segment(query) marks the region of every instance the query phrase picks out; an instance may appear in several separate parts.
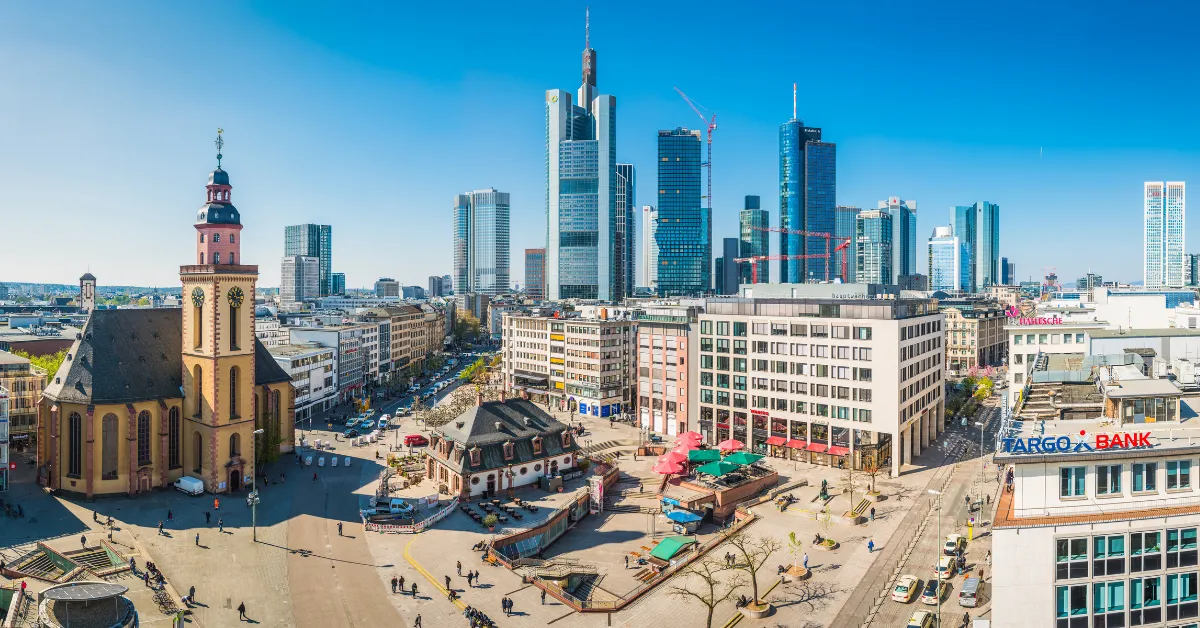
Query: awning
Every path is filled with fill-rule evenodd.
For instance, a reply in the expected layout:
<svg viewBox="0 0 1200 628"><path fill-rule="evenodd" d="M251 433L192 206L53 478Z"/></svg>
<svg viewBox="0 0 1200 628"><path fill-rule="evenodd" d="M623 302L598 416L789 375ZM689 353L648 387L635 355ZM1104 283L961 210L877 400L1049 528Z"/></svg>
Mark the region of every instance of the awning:
<svg viewBox="0 0 1200 628"><path fill-rule="evenodd" d="M666 513L666 517L671 520L680 523L688 523L700 521L702 517L692 512L685 510L673 510L673 511Z"/></svg>
<svg viewBox="0 0 1200 628"><path fill-rule="evenodd" d="M786 439L783 437L776 436L772 436L767 438L765 442L767 445L774 446L782 446L786 443Z"/></svg>
<svg viewBox="0 0 1200 628"><path fill-rule="evenodd" d="M830 446L827 453L831 455L836 455L840 456L848 454L850 450L846 447L838 446Z"/></svg>
<svg viewBox="0 0 1200 628"><path fill-rule="evenodd" d="M672 536L665 538L654 547L650 554L653 557L661 560L668 561L682 550L689 545L696 543L694 538L683 536Z"/></svg>
<svg viewBox="0 0 1200 628"><path fill-rule="evenodd" d="M802 450L806 448L806 441L802 440L792 439L787 441L786 445L790 448L795 449L800 449Z"/></svg>
<svg viewBox="0 0 1200 628"><path fill-rule="evenodd" d="M820 443L809 443L807 446L807 450L811 452L823 453L827 450L827 445Z"/></svg>

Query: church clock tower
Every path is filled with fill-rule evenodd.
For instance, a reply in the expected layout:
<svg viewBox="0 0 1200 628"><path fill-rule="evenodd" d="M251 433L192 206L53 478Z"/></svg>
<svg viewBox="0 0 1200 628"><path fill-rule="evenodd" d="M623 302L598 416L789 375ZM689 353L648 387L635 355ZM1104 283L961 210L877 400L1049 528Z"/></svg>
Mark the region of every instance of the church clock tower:
<svg viewBox="0 0 1200 628"><path fill-rule="evenodd" d="M253 471L255 415L254 401L255 368L254 297L259 267L242 263L240 251L242 225L239 213L232 203L229 176L220 166L223 130L217 129L217 168L209 174L206 202L198 211L195 223L195 258L192 264L179 267L183 298L182 335L184 415L184 473L202 479L208 492L219 493L240 491Z"/></svg>

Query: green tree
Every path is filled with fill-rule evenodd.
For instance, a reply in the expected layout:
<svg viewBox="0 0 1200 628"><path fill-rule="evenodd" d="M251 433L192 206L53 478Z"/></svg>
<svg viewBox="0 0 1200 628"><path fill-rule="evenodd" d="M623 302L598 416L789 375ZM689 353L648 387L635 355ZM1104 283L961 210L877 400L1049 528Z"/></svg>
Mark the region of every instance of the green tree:
<svg viewBox="0 0 1200 628"><path fill-rule="evenodd" d="M480 331L480 320L468 311L464 311L459 314L454 327L453 333L456 343L461 343L475 340L478 336Z"/></svg>
<svg viewBox="0 0 1200 628"><path fill-rule="evenodd" d="M61 365L65 359L68 350L64 349L52 354L35 356L19 350L13 351L13 354L28 359L35 366L45 369L47 373L47 377L52 379L56 374Z"/></svg>

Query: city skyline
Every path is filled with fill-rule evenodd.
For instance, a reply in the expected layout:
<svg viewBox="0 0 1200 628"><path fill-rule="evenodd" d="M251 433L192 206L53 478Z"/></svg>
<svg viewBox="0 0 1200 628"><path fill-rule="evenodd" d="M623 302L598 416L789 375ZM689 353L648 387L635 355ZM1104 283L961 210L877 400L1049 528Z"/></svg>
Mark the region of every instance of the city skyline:
<svg viewBox="0 0 1200 628"><path fill-rule="evenodd" d="M0 158L19 184L11 189L12 229L31 229L48 214L104 241L131 229L146 245L143 255L179 263L188 244L170 232L171 221L196 209L188 193L196 169L213 167L206 140L218 124L228 129L227 165L239 174L239 204L260 216L246 254L263 261L283 255L277 233L288 224L320 221L348 235L357 224L398 225L373 237L386 246L358 246L346 235L337 262L352 287L366 287L383 274L419 286L426 276L451 271L451 255L445 240L420 236L450 231L443 199L480 179L512 193L514 249L542 246L544 231L544 114L538 104L547 85L570 85L582 43L582 4L513 13L481 6L479 16L511 30L514 42L485 57L455 50L422 64L407 61L433 37L413 25L388 35L362 17L309 15L236 8L223 15L223 51L218 81L235 97L211 103L208 82L189 79L210 72L211 57L198 43L210 37L199 9L187 7L105 11L82 3L50 11L6 5L0 21L0 51L32 61L0 71L18 98L0 105L3 118L16 121L8 137L21 148ZM1138 77L1170 75L1197 45L1181 37L1129 34L1117 12L1093 12L1084 28L1059 31L1069 14L1055 9L1036 25L1020 20L1021 11L911 15L882 5L854 16L862 29L899 20L924 42L868 70L855 55L830 59L816 71L831 88L800 90L797 117L822 127L838 147L838 204L864 206L896 189L923 202L917 233L928 234L961 199L986 198L1004 207L1002 231L1016 235L1021 221L1039 219L1045 231L1072 229L1079 235L1050 250L1037 237L1004 239L1000 253L1030 274L1054 265L1062 276L1079 276L1088 268L1124 282L1141 280L1136 253L1113 236L1136 228L1143 180L1189 180L1200 168L1199 131L1182 122L1196 85L1184 81L1179 98L1151 101L1119 93L1081 109L1073 95ZM723 119L715 138L713 239L735 235L741 198L759 194L777 226L777 129L790 113L791 75L769 34L748 50L717 51L710 65L751 69L729 79L657 51L680 43L672 35L649 43L668 65L650 72L636 62L648 49L624 44L620 28L631 19L656 20L666 9L613 6L592 13L592 44L605 55L605 91L622 97L618 160L649 169L657 129L694 124L694 114L671 88L676 84ZM172 277L139 259L109 257L100 246L75 246L35 266L18 263L34 254L33 241L13 241L5 252L6 281L69 283L87 268L114 285L171 285ZM938 53L953 34L985 22L1033 42L1053 34L1058 40L1006 51L964 50L948 63ZM872 87L923 65L910 79L936 107L897 102L883 112L872 104ZM1035 61L1107 33L1130 38L1124 51L1102 50L1086 59L1062 58L1072 72L1062 73ZM718 33L781 28L759 12L744 12L714 27ZM495 106L487 121L464 121L460 106L443 106L484 91ZM115 163L138 176L119 196L91 192L111 184L99 163ZM452 150L468 137L487 137L482 150L465 156ZM847 8L812 7L813 18L835 23ZM984 86L997 96L984 101L952 97ZM1089 262L1087 244L1107 243L1112 253ZM263 286L279 285L278 267L264 264ZM637 197L654 198L653 182L643 175ZM315 97L317 91L357 93L357 99ZM813 34L819 42L835 42L844 31ZM1081 225L1076 210L1106 218ZM267 75L280 77L267 91L257 85ZM1106 126L1126 129L1119 135L1095 133ZM421 9L428 19L439 19L437 7ZM85 19L61 21L66 11Z"/></svg>

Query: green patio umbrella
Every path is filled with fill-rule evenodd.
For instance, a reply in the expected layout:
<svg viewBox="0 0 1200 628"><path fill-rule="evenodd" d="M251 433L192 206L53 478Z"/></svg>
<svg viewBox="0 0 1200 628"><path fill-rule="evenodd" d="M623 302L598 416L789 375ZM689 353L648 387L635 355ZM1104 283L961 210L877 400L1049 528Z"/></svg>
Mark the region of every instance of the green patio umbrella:
<svg viewBox="0 0 1200 628"><path fill-rule="evenodd" d="M737 452L727 456L722 460L725 462L740 465L751 465L764 457L763 455L744 452Z"/></svg>
<svg viewBox="0 0 1200 628"><path fill-rule="evenodd" d="M701 466L696 469L697 472L716 477L720 477L724 475L739 469L738 465L729 463L724 461L714 462Z"/></svg>
<svg viewBox="0 0 1200 628"><path fill-rule="evenodd" d="M707 463L720 461L721 457L719 451L715 450L693 450L688 452L688 461L691 463Z"/></svg>

